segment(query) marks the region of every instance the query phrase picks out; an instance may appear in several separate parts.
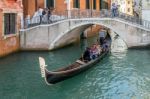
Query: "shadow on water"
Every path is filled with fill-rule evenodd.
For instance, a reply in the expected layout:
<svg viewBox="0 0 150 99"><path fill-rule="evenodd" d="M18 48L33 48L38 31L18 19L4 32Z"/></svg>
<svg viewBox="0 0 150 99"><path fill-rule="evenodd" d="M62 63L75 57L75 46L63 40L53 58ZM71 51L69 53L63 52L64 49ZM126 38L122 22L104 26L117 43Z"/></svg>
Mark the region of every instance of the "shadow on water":
<svg viewBox="0 0 150 99"><path fill-rule="evenodd" d="M147 46L139 46L131 47L130 50L150 50L150 45L145 45Z"/></svg>

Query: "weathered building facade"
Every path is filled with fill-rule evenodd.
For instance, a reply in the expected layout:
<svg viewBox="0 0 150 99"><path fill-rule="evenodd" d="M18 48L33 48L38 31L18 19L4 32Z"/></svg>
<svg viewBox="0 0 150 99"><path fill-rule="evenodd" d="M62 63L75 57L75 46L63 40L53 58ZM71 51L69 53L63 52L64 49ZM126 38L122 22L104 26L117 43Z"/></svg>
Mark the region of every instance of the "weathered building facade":
<svg viewBox="0 0 150 99"><path fill-rule="evenodd" d="M50 8L54 9L55 12L62 12L70 10L77 9L83 10L87 9L99 11L102 9L110 9L111 1L112 0L25 0L23 1L24 9L24 16L27 17L25 16L30 15L32 17L35 11L37 11L39 7L44 8Z"/></svg>
<svg viewBox="0 0 150 99"><path fill-rule="evenodd" d="M16 51L19 50L19 32L21 21L20 21L23 11L22 4L22 0L1 0L0 3L0 57Z"/></svg>
<svg viewBox="0 0 150 99"><path fill-rule="evenodd" d="M118 6L118 10L123 13L130 15L133 15L133 0L112 0L112 3L114 3Z"/></svg>
<svg viewBox="0 0 150 99"><path fill-rule="evenodd" d="M150 21L150 0L142 0L142 19Z"/></svg>
<svg viewBox="0 0 150 99"><path fill-rule="evenodd" d="M150 21L150 0L134 0L133 4L133 8L134 16L135 16L144 20L146 20Z"/></svg>
<svg viewBox="0 0 150 99"><path fill-rule="evenodd" d="M96 12L99 16L100 12L99 11L103 9L110 9L111 4L111 0L25 0L23 1L24 9L24 18L28 19L32 19L32 18L35 14L36 10L37 12L39 8L44 8L42 9L47 8L52 9L52 14L59 15L64 15L65 13L65 17L67 14L69 18L70 17L69 12L72 11L74 12L75 11L77 12L76 14L78 14L78 10L79 11L89 11L89 13ZM92 34L97 32L100 30L101 26L94 26L96 25L93 26L88 28L85 32L87 37L94 35ZM74 14L72 15L73 17L74 15ZM81 16L83 15L81 14L80 14Z"/></svg>

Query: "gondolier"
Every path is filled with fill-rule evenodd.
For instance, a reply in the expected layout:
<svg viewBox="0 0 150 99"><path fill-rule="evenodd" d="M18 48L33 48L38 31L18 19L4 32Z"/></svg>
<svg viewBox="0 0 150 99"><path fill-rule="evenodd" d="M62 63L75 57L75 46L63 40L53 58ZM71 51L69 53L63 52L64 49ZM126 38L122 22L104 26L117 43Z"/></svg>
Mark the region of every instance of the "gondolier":
<svg viewBox="0 0 150 99"><path fill-rule="evenodd" d="M100 45L103 45L106 34L106 30L101 30L99 33Z"/></svg>

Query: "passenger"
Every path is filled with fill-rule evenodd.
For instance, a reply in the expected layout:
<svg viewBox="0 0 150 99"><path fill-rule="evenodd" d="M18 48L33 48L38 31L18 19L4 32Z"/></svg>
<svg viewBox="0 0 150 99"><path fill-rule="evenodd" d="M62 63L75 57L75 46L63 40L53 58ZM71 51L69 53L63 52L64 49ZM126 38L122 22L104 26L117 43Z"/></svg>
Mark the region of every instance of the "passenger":
<svg viewBox="0 0 150 99"><path fill-rule="evenodd" d="M90 49L91 48L87 47L83 55L83 59L86 61L90 61L91 60L90 55Z"/></svg>
<svg viewBox="0 0 150 99"><path fill-rule="evenodd" d="M99 54L97 47L95 43L91 48L91 57L90 55L91 59L94 59L98 57L98 52Z"/></svg>
<svg viewBox="0 0 150 99"><path fill-rule="evenodd" d="M98 57L100 55L102 51L101 47L97 42L96 47L98 51Z"/></svg>

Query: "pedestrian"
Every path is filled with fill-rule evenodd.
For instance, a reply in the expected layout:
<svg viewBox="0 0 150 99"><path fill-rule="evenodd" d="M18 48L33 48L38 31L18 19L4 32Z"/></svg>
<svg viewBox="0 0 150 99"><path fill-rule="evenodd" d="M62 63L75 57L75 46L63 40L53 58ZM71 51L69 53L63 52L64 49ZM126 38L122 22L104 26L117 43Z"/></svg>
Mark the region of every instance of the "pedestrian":
<svg viewBox="0 0 150 99"><path fill-rule="evenodd" d="M112 13L112 17L116 17L117 15L117 7L115 3L112 3L111 9Z"/></svg>
<svg viewBox="0 0 150 99"><path fill-rule="evenodd" d="M44 8L44 10L42 11L42 15L43 17L46 13L46 8Z"/></svg>
<svg viewBox="0 0 150 99"><path fill-rule="evenodd" d="M40 7L39 6L37 13L38 11L38 15L40 18L40 23L42 23L42 19L43 15L42 17L43 9Z"/></svg>
<svg viewBox="0 0 150 99"><path fill-rule="evenodd" d="M51 16L51 10L52 9L48 8L48 16L47 14L48 19L48 23L51 23L52 22L50 18Z"/></svg>
<svg viewBox="0 0 150 99"><path fill-rule="evenodd" d="M26 27L28 28L30 24L30 15L27 15L26 18Z"/></svg>

